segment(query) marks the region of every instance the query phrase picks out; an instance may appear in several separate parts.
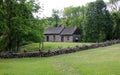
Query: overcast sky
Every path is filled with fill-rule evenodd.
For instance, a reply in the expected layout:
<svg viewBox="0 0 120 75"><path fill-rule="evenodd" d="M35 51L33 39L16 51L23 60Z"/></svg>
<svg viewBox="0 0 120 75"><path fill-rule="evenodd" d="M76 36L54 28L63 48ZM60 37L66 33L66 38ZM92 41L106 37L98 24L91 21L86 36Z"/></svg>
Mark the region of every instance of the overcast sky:
<svg viewBox="0 0 120 75"><path fill-rule="evenodd" d="M96 1L94 0L37 0L35 1L39 1L43 7L42 6L43 9L41 13L40 17L50 17L52 12L52 9L56 9L60 10L66 8L64 7L75 6L80 6L84 5L89 2ZM110 0L105 0L103 1L107 2Z"/></svg>

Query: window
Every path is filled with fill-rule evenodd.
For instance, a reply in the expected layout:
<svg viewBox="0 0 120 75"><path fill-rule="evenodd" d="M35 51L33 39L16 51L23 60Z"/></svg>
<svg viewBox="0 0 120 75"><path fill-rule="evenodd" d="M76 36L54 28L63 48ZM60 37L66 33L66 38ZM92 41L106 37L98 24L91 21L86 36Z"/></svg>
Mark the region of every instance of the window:
<svg viewBox="0 0 120 75"><path fill-rule="evenodd" d="M67 40L69 40L69 36L67 36Z"/></svg>

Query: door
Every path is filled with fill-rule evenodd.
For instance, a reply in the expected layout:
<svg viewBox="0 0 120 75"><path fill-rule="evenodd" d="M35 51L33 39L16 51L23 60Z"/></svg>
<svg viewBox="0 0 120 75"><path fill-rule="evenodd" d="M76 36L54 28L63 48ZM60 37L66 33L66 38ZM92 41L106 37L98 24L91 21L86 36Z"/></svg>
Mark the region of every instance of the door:
<svg viewBox="0 0 120 75"><path fill-rule="evenodd" d="M61 36L61 42L64 42L64 38L65 37Z"/></svg>
<svg viewBox="0 0 120 75"><path fill-rule="evenodd" d="M49 36L46 36L46 41L49 41Z"/></svg>

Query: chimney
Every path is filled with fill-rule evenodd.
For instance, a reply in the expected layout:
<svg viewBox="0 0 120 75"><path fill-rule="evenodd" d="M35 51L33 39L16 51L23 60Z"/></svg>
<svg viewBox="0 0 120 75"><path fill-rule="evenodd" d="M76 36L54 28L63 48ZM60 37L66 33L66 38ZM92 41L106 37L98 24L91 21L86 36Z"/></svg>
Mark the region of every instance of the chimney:
<svg viewBox="0 0 120 75"><path fill-rule="evenodd" d="M63 28L65 28L65 26L63 25L60 26Z"/></svg>

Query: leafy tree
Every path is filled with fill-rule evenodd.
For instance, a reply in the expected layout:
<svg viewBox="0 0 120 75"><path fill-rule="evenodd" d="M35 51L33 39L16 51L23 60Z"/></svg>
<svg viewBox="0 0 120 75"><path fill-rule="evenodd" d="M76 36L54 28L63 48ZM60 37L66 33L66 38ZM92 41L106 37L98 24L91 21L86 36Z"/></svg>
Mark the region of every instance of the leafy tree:
<svg viewBox="0 0 120 75"><path fill-rule="evenodd" d="M65 19L64 18L63 23L67 26L73 26L71 27L76 26L80 28L81 28L81 26L84 16L84 14L85 10L84 12L85 8L84 6L79 7L81 6L76 7L70 6L71 7L64 8L63 15L63 16Z"/></svg>
<svg viewBox="0 0 120 75"><path fill-rule="evenodd" d="M83 40L89 42L98 42L106 40L110 40L112 36L111 37L113 25L111 24L113 23L111 19L111 17L107 9L106 10L106 5L103 0L97 0L96 2L92 2L87 5L87 7L84 21L83 26Z"/></svg>
<svg viewBox="0 0 120 75"><path fill-rule="evenodd" d="M50 26L56 27L62 24L61 21L62 20L61 16L61 12L62 11L53 9L52 12L52 13L51 17L42 18L41 21L43 21L43 26L44 24L45 28L52 27Z"/></svg>
<svg viewBox="0 0 120 75"><path fill-rule="evenodd" d="M52 12L52 16L53 22L55 22L54 26L57 27L58 25L59 19L60 21L59 14L59 10L57 10L53 9Z"/></svg>
<svg viewBox="0 0 120 75"><path fill-rule="evenodd" d="M0 38L0 50L14 51L18 51L20 46L21 45L26 41L30 40L33 41L37 41L33 38L36 38L39 40L42 40L39 38L42 38L41 33L40 35L39 31L42 32L43 30L43 28L40 28L38 24L38 20L37 20L34 18L32 13L35 12L37 12L40 7L33 1L35 0L28 0L30 1L26 0L1 0L0 5L1 7L0 11L2 14L0 15L0 19L2 19L4 20L1 20L0 31L2 31ZM32 38L30 38L31 36Z"/></svg>

